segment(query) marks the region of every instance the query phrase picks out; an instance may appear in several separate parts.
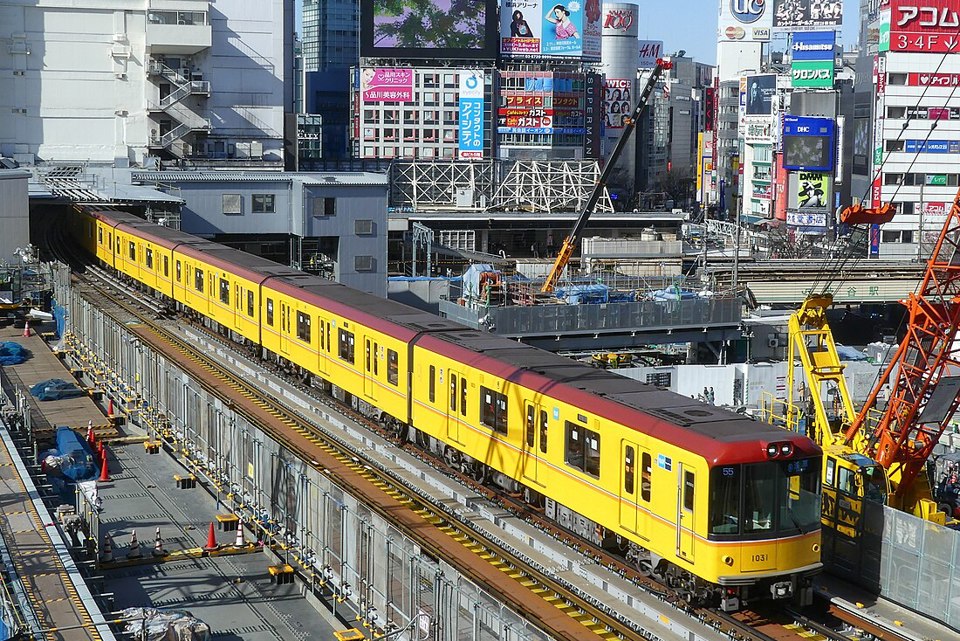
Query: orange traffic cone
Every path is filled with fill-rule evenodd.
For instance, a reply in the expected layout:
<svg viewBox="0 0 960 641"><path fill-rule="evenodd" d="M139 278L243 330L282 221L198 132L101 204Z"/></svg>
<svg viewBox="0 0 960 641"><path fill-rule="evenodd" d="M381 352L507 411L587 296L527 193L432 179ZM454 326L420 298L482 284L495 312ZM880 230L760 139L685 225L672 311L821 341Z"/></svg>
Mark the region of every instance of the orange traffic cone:
<svg viewBox="0 0 960 641"><path fill-rule="evenodd" d="M236 536L235 543L235 547L242 547L245 545L243 531L243 525L242 518L239 518L237 524Z"/></svg>
<svg viewBox="0 0 960 641"><path fill-rule="evenodd" d="M158 557L166 555L168 553L163 549L163 545L159 525L156 529L155 540L155 545L152 553L154 557Z"/></svg>
<svg viewBox="0 0 960 641"><path fill-rule="evenodd" d="M208 537L206 545L202 549L206 551L211 551L219 548L219 544L217 543L215 529L214 524L212 521L209 526Z"/></svg>
<svg viewBox="0 0 960 641"><path fill-rule="evenodd" d="M108 398L108 417L112 417L114 414L114 402L112 398Z"/></svg>
<svg viewBox="0 0 960 641"><path fill-rule="evenodd" d="M112 538L109 533L104 534L102 551L100 557L100 562L113 562L113 545Z"/></svg>
<svg viewBox="0 0 960 641"><path fill-rule="evenodd" d="M133 530L131 538L130 546L126 555L128 559L141 558L142 552L137 537L136 530Z"/></svg>
<svg viewBox="0 0 960 641"><path fill-rule="evenodd" d="M109 475L108 464L108 460L107 451L105 446L102 451L102 455L101 472L98 481L103 482L108 482L111 480Z"/></svg>
<svg viewBox="0 0 960 641"><path fill-rule="evenodd" d="M24 328L22 336L25 337L29 337L31 336L29 324L29 320L25 320Z"/></svg>

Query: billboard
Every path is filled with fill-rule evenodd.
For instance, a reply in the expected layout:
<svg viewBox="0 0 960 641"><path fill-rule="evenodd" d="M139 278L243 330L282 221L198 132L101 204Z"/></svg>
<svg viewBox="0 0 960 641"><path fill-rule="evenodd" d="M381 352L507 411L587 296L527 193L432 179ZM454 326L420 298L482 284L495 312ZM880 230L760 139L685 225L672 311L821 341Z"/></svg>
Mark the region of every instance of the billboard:
<svg viewBox="0 0 960 641"><path fill-rule="evenodd" d="M503 0L499 28L499 48L501 55L509 57L572 57L599 60L601 49L601 17L600 0L570 1L551 5L543 0Z"/></svg>
<svg viewBox="0 0 960 641"><path fill-rule="evenodd" d="M416 5L388 0L360 0L360 53L362 57L444 59L492 59L496 57L497 30L497 3L493 0L420 0Z"/></svg>
<svg viewBox="0 0 960 641"><path fill-rule="evenodd" d="M793 34L793 43L791 49L793 61L834 60L834 54L836 35L835 31L811 31L809 32L797 32Z"/></svg>
<svg viewBox="0 0 960 641"><path fill-rule="evenodd" d="M798 210L813 209L824 209L829 208L831 180L829 175L821 172L799 172L797 186L797 206Z"/></svg>
<svg viewBox="0 0 960 641"><path fill-rule="evenodd" d="M718 25L718 42L745 42L766 41L770 40L770 30L772 23L772 14L766 0L722 0L720 4L720 13Z"/></svg>
<svg viewBox="0 0 960 641"><path fill-rule="evenodd" d="M599 159L601 155L601 128L600 124L603 107L601 97L603 85L602 75L597 73L586 73L586 89L584 99L584 125L585 129L584 142L584 156L588 158Z"/></svg>
<svg viewBox="0 0 960 641"><path fill-rule="evenodd" d="M604 124L605 128L619 131L625 126L625 120L632 114L633 108L632 98L633 84L633 79L606 79L604 86L605 91L604 100Z"/></svg>
<svg viewBox="0 0 960 641"><path fill-rule="evenodd" d="M889 50L903 52L925 52L945 53L960 51L960 34L958 28L960 9L960 0L890 0L889 41Z"/></svg>
<svg viewBox="0 0 960 641"><path fill-rule="evenodd" d="M831 60L794 60L791 66L791 85L795 88L832 88L834 84L834 61L831 56Z"/></svg>
<svg viewBox="0 0 960 641"><path fill-rule="evenodd" d="M774 31L816 30L826 27L839 27L842 22L843 5L842 0L775 0L773 9L772 24Z"/></svg>
<svg viewBox="0 0 960 641"><path fill-rule="evenodd" d="M833 169L835 145L834 141L835 125L834 121L828 118L802 117L784 114L782 143L783 151L783 168L794 170L806 170L829 171Z"/></svg>
<svg viewBox="0 0 960 641"><path fill-rule="evenodd" d="M638 68L645 69L651 69L656 65L656 61L663 57L663 41L657 40L639 40Z"/></svg>
<svg viewBox="0 0 960 641"><path fill-rule="evenodd" d="M955 154L960 153L960 141L952 140L917 140L909 139L905 141L905 151L909 153L924 153Z"/></svg>
<svg viewBox="0 0 960 641"><path fill-rule="evenodd" d="M912 86L951 87L960 86L960 74L954 73L912 73L907 73L907 85Z"/></svg>
<svg viewBox="0 0 960 641"><path fill-rule="evenodd" d="M364 103L393 102L407 103L413 101L414 95L414 70L410 68L368 68L360 70L360 88L361 98Z"/></svg>
<svg viewBox="0 0 960 641"><path fill-rule="evenodd" d="M611 3L603 3L602 35L606 37L613 36L627 36L633 38L638 38L638 19L639 7L635 4Z"/></svg>
<svg viewBox="0 0 960 641"><path fill-rule="evenodd" d="M773 112L773 99L776 93L776 74L764 74L766 75L746 76L746 96L745 115L771 115Z"/></svg>
<svg viewBox="0 0 960 641"><path fill-rule="evenodd" d="M827 212L821 212L798 210L788 210L786 213L786 222L795 233L800 234L825 234L827 231Z"/></svg>
<svg viewBox="0 0 960 641"><path fill-rule="evenodd" d="M464 159L483 159L484 142L484 72L476 70L460 71L459 96L459 158Z"/></svg>

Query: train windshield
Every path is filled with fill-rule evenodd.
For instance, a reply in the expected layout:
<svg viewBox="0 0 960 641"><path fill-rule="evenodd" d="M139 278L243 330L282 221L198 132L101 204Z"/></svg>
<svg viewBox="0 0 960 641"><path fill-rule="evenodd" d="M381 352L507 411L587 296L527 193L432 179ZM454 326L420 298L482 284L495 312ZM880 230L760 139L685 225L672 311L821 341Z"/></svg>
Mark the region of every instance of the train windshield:
<svg viewBox="0 0 960 641"><path fill-rule="evenodd" d="M714 467L711 472L710 507L710 534L717 538L768 537L809 532L820 527L820 501L819 497L820 459L814 458L785 461L775 461L753 464Z"/></svg>

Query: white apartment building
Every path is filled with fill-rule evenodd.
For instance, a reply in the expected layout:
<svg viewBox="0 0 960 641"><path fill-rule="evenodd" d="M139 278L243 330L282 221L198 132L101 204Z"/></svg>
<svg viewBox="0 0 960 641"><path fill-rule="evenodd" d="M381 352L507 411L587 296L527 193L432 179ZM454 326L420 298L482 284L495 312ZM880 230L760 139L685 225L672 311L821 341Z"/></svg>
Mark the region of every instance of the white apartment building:
<svg viewBox="0 0 960 641"><path fill-rule="evenodd" d="M151 163L152 158L283 165L284 111L292 110L292 48L294 8L293 0L241 1L215 4L206 0L93 0L80 4L64 0L52 0L39 4L13 0L0 1L0 153L27 164L44 161L82 161L140 166Z"/></svg>

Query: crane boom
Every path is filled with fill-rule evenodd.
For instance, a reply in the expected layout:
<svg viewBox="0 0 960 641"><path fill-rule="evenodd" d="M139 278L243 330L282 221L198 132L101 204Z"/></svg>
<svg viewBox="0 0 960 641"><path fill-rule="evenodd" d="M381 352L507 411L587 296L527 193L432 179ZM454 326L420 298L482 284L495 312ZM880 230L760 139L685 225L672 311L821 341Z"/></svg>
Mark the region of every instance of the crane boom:
<svg viewBox="0 0 960 641"><path fill-rule="evenodd" d="M609 158L592 190L571 231L563 242L551 270L541 288L542 293L553 292L574 251L584 228L601 196L608 179L627 142L635 129L656 83L664 71L672 67L672 62L658 59L641 92L635 109L625 125ZM682 51L677 55L682 56Z"/></svg>
<svg viewBox="0 0 960 641"><path fill-rule="evenodd" d="M954 380L944 375L960 367L960 346L956 341L960 324L960 192L958 192L941 230L917 294L911 293L905 304L909 313L907 334L856 418L845 432L845 440L859 449L864 448L898 481L895 496L906 510L930 496L922 475L926 462L960 403ZM887 408L873 427L867 427L868 410L875 404L881 390L888 384L891 392ZM949 381L940 394L934 396L938 385Z"/></svg>

